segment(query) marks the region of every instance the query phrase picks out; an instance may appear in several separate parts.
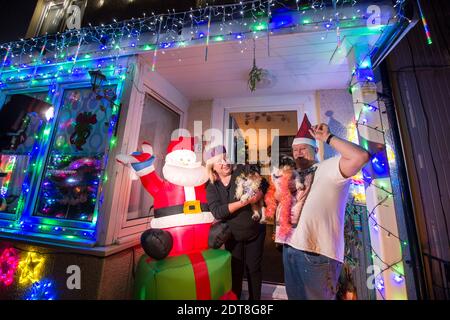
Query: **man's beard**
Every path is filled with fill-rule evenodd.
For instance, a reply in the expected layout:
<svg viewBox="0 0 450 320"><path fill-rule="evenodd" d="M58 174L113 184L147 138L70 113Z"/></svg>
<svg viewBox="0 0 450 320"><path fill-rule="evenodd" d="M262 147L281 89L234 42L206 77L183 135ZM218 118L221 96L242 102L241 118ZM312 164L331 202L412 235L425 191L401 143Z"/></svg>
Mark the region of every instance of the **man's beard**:
<svg viewBox="0 0 450 320"><path fill-rule="evenodd" d="M188 168L176 166L165 164L163 168L163 175L166 180L173 184L188 187L193 187L201 185L206 182L208 178L206 168L202 166L195 168Z"/></svg>
<svg viewBox="0 0 450 320"><path fill-rule="evenodd" d="M303 157L299 157L295 159L297 169L306 169L308 168L315 163L314 159L308 159Z"/></svg>

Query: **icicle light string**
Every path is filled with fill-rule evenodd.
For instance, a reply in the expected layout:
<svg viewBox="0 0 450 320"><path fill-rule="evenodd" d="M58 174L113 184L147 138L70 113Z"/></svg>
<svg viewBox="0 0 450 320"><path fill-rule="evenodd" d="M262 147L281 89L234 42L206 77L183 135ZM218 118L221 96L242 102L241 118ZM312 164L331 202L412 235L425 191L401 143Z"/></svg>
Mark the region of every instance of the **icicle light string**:
<svg viewBox="0 0 450 320"><path fill-rule="evenodd" d="M115 21L107 25L85 27L77 31L70 30L60 33L45 36L51 45L46 48L46 53L54 51L57 52L77 45L80 37L85 37L80 45L91 44L104 44L106 50L110 44L111 40L117 40L117 34L121 37L138 39L145 33L151 33L155 36L157 31L156 26L158 20L163 19L163 24L162 31L167 38L173 37L173 41L190 21L192 27L191 31L199 28L199 25L205 23L208 11L210 11L214 22L222 17L223 21L242 23L245 16L251 13L250 17L255 22L259 22L263 23L270 12L270 4L281 8L285 7L291 10L294 3L298 6L298 2L289 1L289 6L284 2L273 0L266 0L264 1L249 1L238 4L232 4L217 6L211 6L178 13L170 13L150 16L136 19L132 19L120 22ZM0 47L5 51L10 47L14 54L21 55L25 52L32 56L36 49L40 47L44 37L37 37L26 40L11 42ZM315 13L317 5L317 1L311 1L307 8ZM330 17L324 16L316 22L311 21L307 24L319 24ZM184 39L179 41L196 40L194 36L194 39ZM397 3L403 2L403 0L398 0ZM353 5L356 3L348 2ZM362 14L360 18L365 17Z"/></svg>

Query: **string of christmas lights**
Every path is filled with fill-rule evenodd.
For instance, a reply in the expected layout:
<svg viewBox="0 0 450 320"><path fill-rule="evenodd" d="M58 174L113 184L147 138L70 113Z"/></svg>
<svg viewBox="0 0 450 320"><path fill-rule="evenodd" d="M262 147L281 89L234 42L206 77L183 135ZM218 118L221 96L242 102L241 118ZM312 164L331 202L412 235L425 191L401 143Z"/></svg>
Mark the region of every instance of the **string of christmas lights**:
<svg viewBox="0 0 450 320"><path fill-rule="evenodd" d="M271 32L284 29L309 30L316 31L320 28L326 30L337 28L335 21L339 19L339 30L343 28L344 22L348 22L350 26L366 26L366 13L357 6L357 1L334 1L340 5L336 10L328 10L325 1L310 1L310 4L300 7L298 1L259 0L219 6L209 6L178 13L174 12L118 22L113 20L112 24L86 27L78 30L68 30L64 32L7 43L0 47L0 56L3 57L0 73L18 71L42 65L53 65L68 62L75 66L78 61L88 56L106 59L110 56L133 54L151 50L155 51L155 59L159 48L165 49L186 46L188 42L195 44L203 44L206 38L206 52L210 41L220 41L231 39L240 39L248 33L261 32ZM289 9L289 13L275 14L275 8ZM402 4L404 0L398 0L395 6ZM35 67L33 74L38 71Z"/></svg>
<svg viewBox="0 0 450 320"><path fill-rule="evenodd" d="M378 94L376 100L369 102L354 101L355 105L361 104L363 105L359 112L358 116L355 121L356 130L358 130L359 126L363 126L378 133L382 134L382 140L386 141L385 133L383 123L382 111L380 107L380 100ZM370 177L364 177L363 179L366 184L367 189L372 186L378 190L383 191L386 195L379 200L365 217L369 226L371 226L377 232L381 229L386 233L388 237L393 237L397 239L402 247L408 246L408 242L403 239L397 234L380 223L376 218L376 209L383 205L385 202L394 197L394 192L374 183L374 179ZM403 262L405 257L405 252L401 249L401 259L391 264L384 261L374 248L370 243L369 248L372 253L372 259L377 258L384 266L379 272L373 275L375 280L375 288L384 301L386 298L384 291L384 281L380 277L388 270L392 270L395 274L395 282L400 283L403 281L405 276L403 271L399 273L398 264ZM379 112L382 129L368 125L366 121L361 122L361 118L365 112ZM361 84L365 86L374 80L365 78L363 81L359 80L351 85ZM377 159L376 155L372 155L370 165ZM353 76L355 76L356 72L353 72ZM388 163L384 163L385 167Z"/></svg>

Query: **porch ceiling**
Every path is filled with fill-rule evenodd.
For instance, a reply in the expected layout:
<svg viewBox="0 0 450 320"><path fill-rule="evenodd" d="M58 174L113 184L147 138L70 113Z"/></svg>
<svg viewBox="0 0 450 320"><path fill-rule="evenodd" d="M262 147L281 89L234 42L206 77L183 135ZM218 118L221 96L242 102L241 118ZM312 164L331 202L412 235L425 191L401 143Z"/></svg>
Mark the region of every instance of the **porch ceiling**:
<svg viewBox="0 0 450 320"><path fill-rule="evenodd" d="M365 27L352 30L346 30L341 33L341 51L337 51L337 37L335 31L324 32L298 33L270 36L270 56L268 55L267 36L256 39L256 65L270 71L272 82L252 93L247 86L248 75L253 63L253 41L249 39L243 41L217 42L210 42L207 61L205 61L205 46L194 46L182 48L159 50L155 66L156 71L180 91L186 98L193 100L234 97L286 94L302 91L325 89L338 89L347 88L350 77L350 73L348 65L348 53L355 43L372 45L379 37L381 31L368 31ZM151 66L153 60L153 52L143 55Z"/></svg>

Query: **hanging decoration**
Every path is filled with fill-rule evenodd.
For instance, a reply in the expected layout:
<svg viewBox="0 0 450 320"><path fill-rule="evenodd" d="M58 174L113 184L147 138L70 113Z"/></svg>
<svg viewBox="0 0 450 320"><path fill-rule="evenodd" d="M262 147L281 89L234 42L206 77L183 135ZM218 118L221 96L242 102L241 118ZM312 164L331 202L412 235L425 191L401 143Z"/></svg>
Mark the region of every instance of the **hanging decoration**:
<svg viewBox="0 0 450 320"><path fill-rule="evenodd" d="M424 15L421 5L420 0L417 0L417 4L418 6L421 19L424 29L427 40L427 44L430 45L432 44L432 40L430 32L428 26L427 21Z"/></svg>
<svg viewBox="0 0 450 320"><path fill-rule="evenodd" d="M256 46L255 39L253 39L253 66L250 72L249 73L248 86L251 92L254 92L256 89L256 85L260 82L262 81L263 77L266 72L266 70L262 68L258 68L256 64Z"/></svg>
<svg viewBox="0 0 450 320"><path fill-rule="evenodd" d="M3 251L0 256L0 285L8 286L12 284L14 280L14 275L17 269L19 262L19 256L15 249L11 247L6 247Z"/></svg>
<svg viewBox="0 0 450 320"><path fill-rule="evenodd" d="M32 252L28 252L25 258L21 260L18 267L18 271L20 272L19 279L19 283L22 284L35 283L40 279L43 268L45 261L44 257L36 253Z"/></svg>
<svg viewBox="0 0 450 320"><path fill-rule="evenodd" d="M150 50L154 51L152 70L155 70L157 51L161 49L184 47L188 43L193 45L204 44L205 33L208 47L210 42L242 39L256 33L271 33L304 32L327 30L324 26L325 21L334 21L338 13L340 23L338 32L343 32L342 28L365 27L367 23L366 5L357 1L347 1L339 2L340 6L329 10L325 2L311 1L300 6L297 0L259 0L257 1L243 1L238 4L217 5L194 9L186 12L170 12L166 14L155 15L97 26L86 27L78 30L69 30L55 34L48 34L38 37L7 43L0 46L0 56L3 62L0 71L0 87L29 79L34 86L36 80L62 79L66 77L87 73L86 62L94 61L103 65L107 61L112 61L115 70L117 66L117 57L143 53ZM403 0L397 0L391 11L381 23L392 24L403 19ZM58 67L57 72L45 67ZM205 17L209 19L205 26Z"/></svg>

